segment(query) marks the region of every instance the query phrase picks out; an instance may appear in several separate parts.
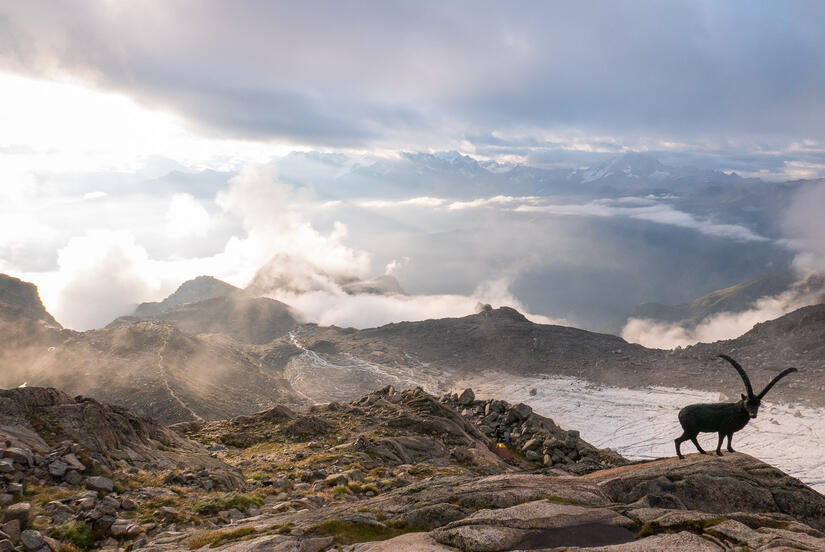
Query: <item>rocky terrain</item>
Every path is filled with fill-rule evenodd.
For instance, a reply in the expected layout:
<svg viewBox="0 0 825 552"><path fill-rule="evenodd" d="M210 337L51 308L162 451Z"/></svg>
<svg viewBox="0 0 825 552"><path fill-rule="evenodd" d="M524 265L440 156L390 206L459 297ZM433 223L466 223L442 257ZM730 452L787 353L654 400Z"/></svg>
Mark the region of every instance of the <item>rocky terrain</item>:
<svg viewBox="0 0 825 552"><path fill-rule="evenodd" d="M48 313L41 302L37 288L32 284L4 274L0 274L0 319L7 320L13 320L21 318L42 322L46 327L61 329L60 324Z"/></svg>
<svg viewBox="0 0 825 552"><path fill-rule="evenodd" d="M183 303L152 315L121 317L109 324L107 328L123 326L146 320L171 324L181 331L193 336L204 334L219 334L245 344L264 344L284 335L300 324L289 306L278 301L262 297L249 297L242 294L233 294L187 303Z"/></svg>
<svg viewBox="0 0 825 552"><path fill-rule="evenodd" d="M825 550L825 497L769 465L737 452L722 457L690 455L683 461L671 459L632 464L609 450L599 450L524 405L475 398L470 390L437 398L418 389L399 391L389 387L351 402L316 406L302 414L282 405L253 415L212 422L186 422L169 428L91 399L74 398L53 389L31 388L0 391L0 550L30 552L93 550L196 550L321 552L571 550L632 551ZM510 442L505 448L493 447L495 427L500 425Z"/></svg>
<svg viewBox="0 0 825 552"><path fill-rule="evenodd" d="M644 348L616 337L567 327L535 324L510 308L488 309L467 317L392 324L374 329L356 330L305 325L292 332L310 347L321 343L320 358L343 355L382 367L396 375L406 368L416 371L421 382L430 382L433 390L450 388L451 381L481 378L488 371L524 376L539 375L571 376L598 384L626 388L644 388L652 385L689 388L725 393L732 397L742 391L741 380L729 365L716 357L721 353L732 355L744 366L756 388L760 389L783 368L794 366L801 370L771 390L770 399L775 401L804 402L816 406L825 406L823 357L825 352L825 305L815 305L799 309L775 320L761 323L739 338L667 351ZM277 340L266 346L271 351L282 350L286 342ZM379 378L374 387L385 382ZM450 375L439 379L435 374Z"/></svg>
<svg viewBox="0 0 825 552"><path fill-rule="evenodd" d="M823 406L823 356L825 305L814 305L762 324L737 339L667 351L647 349L616 337L563 326L534 324L512 308L485 308L467 317L399 323L364 330L301 324L285 304L245 293L213 279L197 279L182 286L159 312L147 318L122 317L103 329L80 332L61 329L46 312L32 286L7 278L3 304L18 306L0 311L0 331L5 345L0 352L0 386L36 385L53 386L123 406L168 423L198 420L214 420L256 412L281 403L297 408L332 401L346 402L389 384L401 389L419 385L432 394L452 388L454 382L482 378L492 372L525 376L570 376L598 384L624 388L644 388L651 385L694 388L737 396L742 384L731 367L716 358L721 351L741 361L758 388L788 365L801 370L771 391L771 400ZM225 294L204 299L200 296L221 292Z"/></svg>

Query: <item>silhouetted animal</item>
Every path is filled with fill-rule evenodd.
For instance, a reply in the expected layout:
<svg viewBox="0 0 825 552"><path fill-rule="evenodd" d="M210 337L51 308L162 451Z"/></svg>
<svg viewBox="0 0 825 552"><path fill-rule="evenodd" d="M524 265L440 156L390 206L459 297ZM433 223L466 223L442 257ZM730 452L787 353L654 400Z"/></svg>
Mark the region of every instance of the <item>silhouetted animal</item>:
<svg viewBox="0 0 825 552"><path fill-rule="evenodd" d="M731 443L732 435L743 428L748 423L750 418L756 418L761 400L772 387L781 379L791 373L797 372L797 368L788 368L773 378L759 395L754 395L750 381L742 367L731 357L722 354L718 357L725 359L737 370L744 382L747 392L747 396L742 393L740 401L733 403L696 404L687 406L680 410L678 417L680 423L684 431L682 435L675 440L676 450L679 459L684 458L680 449L682 442L690 439L702 455L706 453L699 444L696 438L699 432L718 432L719 437L716 451L717 455L722 456L721 447L726 435L728 441L727 448L728 452L735 452L732 448Z"/></svg>

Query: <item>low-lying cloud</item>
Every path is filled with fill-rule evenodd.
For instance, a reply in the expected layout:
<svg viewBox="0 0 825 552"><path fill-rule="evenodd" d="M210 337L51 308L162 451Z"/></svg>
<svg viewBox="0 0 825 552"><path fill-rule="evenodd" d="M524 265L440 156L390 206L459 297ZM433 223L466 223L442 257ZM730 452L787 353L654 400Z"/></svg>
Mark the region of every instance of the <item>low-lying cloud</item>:
<svg viewBox="0 0 825 552"><path fill-rule="evenodd" d="M536 323L547 324L569 325L566 321L529 313L523 304L509 292L509 283L505 279L481 283L472 295L467 296L450 294L438 295L348 295L342 291L320 290L303 293L276 292L269 295L296 308L307 320L326 326L333 325L346 327L365 328L375 327L394 322L468 316L477 311L480 305L489 304L494 307L509 306L523 313L527 318Z"/></svg>
<svg viewBox="0 0 825 552"><path fill-rule="evenodd" d="M825 221L820 213L825 201L825 182L819 181L807 184L796 193L781 216L785 245L797 252L792 265L798 279L788 290L778 295L758 298L749 309L738 312L721 312L709 316L692 326L682 323L665 323L650 319L630 318L621 332L623 339L650 347L670 349L675 347L735 338L747 332L756 324L777 318L805 306L825 302L825 286L822 279L825 274Z"/></svg>
<svg viewBox="0 0 825 552"><path fill-rule="evenodd" d="M396 208L411 206L433 208L444 208L449 211L458 211L487 208L496 208L521 213L538 213L556 216L609 217L622 217L641 220L695 230L709 236L745 242L769 242L769 238L760 235L745 226L732 224L717 223L676 209L668 203L669 197L625 197L614 199L598 199L583 203L556 203L553 198L532 196L512 196L498 195L493 197L479 198L473 200L453 201L444 198L422 197L403 200L374 200L358 202L359 206L373 209Z"/></svg>
<svg viewBox="0 0 825 552"><path fill-rule="evenodd" d="M756 324L780 317L804 306L822 302L825 292L825 288L820 284L811 289L803 282L799 282L787 291L776 296L763 297L754 302L751 308L740 312L722 312L706 317L694 326L677 323L665 323L650 319L629 318L621 333L621 337L628 341L652 348L669 349L691 345L701 342L707 343L736 338L750 330Z"/></svg>

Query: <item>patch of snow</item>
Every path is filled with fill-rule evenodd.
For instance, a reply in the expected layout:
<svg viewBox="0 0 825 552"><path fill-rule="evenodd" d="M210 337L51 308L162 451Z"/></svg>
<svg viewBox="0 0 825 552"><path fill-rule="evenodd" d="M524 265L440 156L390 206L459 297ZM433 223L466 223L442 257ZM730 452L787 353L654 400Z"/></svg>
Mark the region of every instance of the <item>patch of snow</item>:
<svg viewBox="0 0 825 552"><path fill-rule="evenodd" d="M674 439L683 433L677 419L678 410L689 404L718 401L720 394L694 390L654 387L643 389L630 389L607 387L570 377L521 377L494 373L456 382L454 389L473 388L478 398L499 398L514 403L522 402L531 406L538 414L551 418L563 428L579 430L583 439L600 448L608 447L631 459L649 459L675 456ZM821 454L825 447L825 409L764 402L758 416L733 437L733 448L762 460L801 480L819 492L825 492L825 457ZM717 434L702 433L699 437L700 444L708 451L716 450ZM689 441L682 444L682 453L697 452ZM531 397L530 390L534 388L538 391Z"/></svg>

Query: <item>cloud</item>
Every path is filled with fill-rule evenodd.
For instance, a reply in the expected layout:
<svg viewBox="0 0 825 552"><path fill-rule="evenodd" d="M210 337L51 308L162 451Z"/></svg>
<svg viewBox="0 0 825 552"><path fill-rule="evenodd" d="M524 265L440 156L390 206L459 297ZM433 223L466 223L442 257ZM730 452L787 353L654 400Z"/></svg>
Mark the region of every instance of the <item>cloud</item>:
<svg viewBox="0 0 825 552"><path fill-rule="evenodd" d="M780 241L796 252L792 265L798 280L786 291L778 295L759 298L750 308L740 312L723 312L707 317L694 326L677 323L662 323L654 320L633 318L629 319L622 331L622 337L629 341L651 347L668 348L735 338L750 330L755 324L777 318L804 306L821 303L825 300L825 224L821 215L822 205L825 205L825 182L819 181L804 184L793 196L780 216L784 239Z"/></svg>
<svg viewBox="0 0 825 552"><path fill-rule="evenodd" d="M516 212L535 212L565 216L618 217L625 217L696 230L706 235L745 242L751 241L760 242L769 242L769 238L757 234L745 226L729 224L722 224L700 219L693 215L676 209L666 203L660 202L645 198L620 198L619 200L605 199L595 200L585 204L528 204L515 207ZM629 203L636 205L625 206Z"/></svg>
<svg viewBox="0 0 825 552"><path fill-rule="evenodd" d="M406 206L429 208L441 206L447 202L447 199L423 196L408 199L398 200L364 200L355 202L356 205L366 208L379 208L408 207Z"/></svg>
<svg viewBox="0 0 825 552"><path fill-rule="evenodd" d="M169 207L166 213L166 230L172 236L177 238L202 237L206 235L209 229L210 223L209 213L194 197L185 193L177 193L172 196Z"/></svg>
<svg viewBox="0 0 825 552"><path fill-rule="evenodd" d="M540 199L536 197L516 197L499 195L488 198L481 198L469 201L458 201L450 203L448 207L449 210L454 210L473 209L492 206L499 207L517 204L528 205L533 205Z"/></svg>
<svg viewBox="0 0 825 552"><path fill-rule="evenodd" d="M294 307L310 321L326 326L335 325L342 327L369 328L396 322L467 316L476 312L479 303L492 305L493 307L508 306L515 308L535 323L569 325L566 321L529 313L523 304L510 293L507 280L500 279L481 283L472 295L467 296L450 294L405 296L401 295L350 295L330 290L319 290L303 293L279 292L270 295Z"/></svg>
<svg viewBox="0 0 825 552"><path fill-rule="evenodd" d="M570 203L554 203L555 199L551 197L497 195L492 197L480 198L464 201L450 201L446 199L430 197L404 200L374 200L357 202L357 205L367 208L395 208L407 206L426 206L432 208L445 206L450 211L459 211L486 208L496 208L510 210L519 213L541 213L558 216L603 217L624 217L695 230L705 235L745 242L769 242L769 238L760 235L741 225L715 223L676 209L666 202L668 198L652 198L624 197L613 199L597 199L584 204Z"/></svg>
<svg viewBox="0 0 825 552"><path fill-rule="evenodd" d="M754 302L751 308L738 312L722 312L707 317L693 327L675 323L664 323L649 319L630 318L620 334L628 342L638 343L647 347L669 349L691 345L701 342L706 343L736 338L750 330L755 324L778 318L804 306L822 302L825 292L825 287L820 279L812 288L804 281L799 282L787 291L776 296L763 297Z"/></svg>
<svg viewBox="0 0 825 552"><path fill-rule="evenodd" d="M385 268L384 275L391 275L400 268L408 264L409 264L410 258L405 256L400 260L394 259L387 264Z"/></svg>
<svg viewBox="0 0 825 552"><path fill-rule="evenodd" d="M100 88L126 93L143 105L179 113L201 132L327 148L442 149L453 147L518 149L517 136L525 152L544 147L595 152L611 144L613 148L662 149L678 143L702 151L791 151L792 144L807 140L825 144L825 108L815 91L825 87L825 6L809 2L771 3L756 10L747 2L702 3L690 2L556 3L530 2L515 10L501 10L497 3L468 1L416 4L369 2L354 6L328 1L231 5L218 1L202 1L194 11L188 3L164 2L152 6L90 2L6 2L0 10L0 70L51 77L66 74ZM806 173L811 167L797 164L786 172ZM152 28L151 41L141 31Z"/></svg>
<svg viewBox="0 0 825 552"><path fill-rule="evenodd" d="M247 234L246 238L234 238L228 247L243 254L245 261L233 279L241 285L247 285L258 272L256 279L265 277L258 270L266 264L270 270L278 273L271 276L275 280L288 273L303 280L317 273L325 273L335 279L352 279L368 276L370 269L370 257L367 252L354 249L344 244L348 231L345 224L336 220L328 233L319 232L305 217L310 207L312 195L308 189L296 189L278 179L275 166L248 166L229 182L229 189L218 194L216 202L224 211L240 217ZM291 259L300 269L278 263L276 259ZM308 285L310 290L314 284L307 281L299 286Z"/></svg>
<svg viewBox="0 0 825 552"><path fill-rule="evenodd" d="M40 289L47 303L55 304L54 315L64 326L81 330L90 329L128 312L159 283L152 278L154 271L150 269L148 256L144 248L135 243L134 237L127 232L93 231L81 237L72 238L65 247L60 250L58 257L59 271Z"/></svg>
<svg viewBox="0 0 825 552"><path fill-rule="evenodd" d="M790 203L784 210L781 216L781 220L783 232L788 240L789 246L798 252L794 262L796 268L801 274L825 273L825 220L821 212L825 202L825 180L806 184L795 194Z"/></svg>

